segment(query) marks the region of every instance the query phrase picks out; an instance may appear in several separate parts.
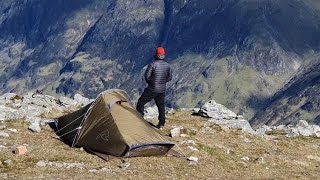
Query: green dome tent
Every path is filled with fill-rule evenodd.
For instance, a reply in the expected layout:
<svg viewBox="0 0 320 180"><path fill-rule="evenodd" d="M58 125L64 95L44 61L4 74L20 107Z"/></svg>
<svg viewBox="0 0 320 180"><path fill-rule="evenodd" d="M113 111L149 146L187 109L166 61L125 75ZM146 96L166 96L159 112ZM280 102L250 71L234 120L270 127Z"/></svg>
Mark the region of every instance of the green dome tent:
<svg viewBox="0 0 320 180"><path fill-rule="evenodd" d="M174 145L174 143L170 142L155 129L144 120L140 113L136 111L134 107L130 103L126 91L114 89L115 90L108 90L100 94L95 101L79 110L67 115L58 118L57 127L58 128L57 135L65 142L74 147L82 147L108 161L109 156L124 157L153 156L164 155L169 152Z"/></svg>

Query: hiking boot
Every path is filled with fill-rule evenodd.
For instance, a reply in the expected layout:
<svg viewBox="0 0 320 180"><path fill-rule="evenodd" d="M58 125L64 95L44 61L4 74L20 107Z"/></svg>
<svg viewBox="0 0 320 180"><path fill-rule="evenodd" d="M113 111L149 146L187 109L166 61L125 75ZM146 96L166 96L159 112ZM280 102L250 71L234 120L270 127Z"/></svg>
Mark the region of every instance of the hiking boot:
<svg viewBox="0 0 320 180"><path fill-rule="evenodd" d="M156 127L160 130L161 130L165 127L162 125L157 125Z"/></svg>

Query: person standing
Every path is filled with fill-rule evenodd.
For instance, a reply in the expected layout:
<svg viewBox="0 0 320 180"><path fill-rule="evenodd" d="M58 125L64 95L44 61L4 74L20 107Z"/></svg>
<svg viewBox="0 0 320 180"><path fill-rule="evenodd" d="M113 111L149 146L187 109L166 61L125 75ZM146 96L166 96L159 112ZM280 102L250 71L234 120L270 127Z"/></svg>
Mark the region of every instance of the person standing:
<svg viewBox="0 0 320 180"><path fill-rule="evenodd" d="M162 47L158 47L156 50L155 57L154 55L155 60L151 63L148 66L145 72L145 81L147 82L148 86L144 91L138 101L137 106L137 111L144 115L144 106L149 102L154 99L159 112L159 116L158 117L159 123L156 128L162 128L165 124L165 99L166 83L172 80L172 71L168 62L165 61L165 49Z"/></svg>

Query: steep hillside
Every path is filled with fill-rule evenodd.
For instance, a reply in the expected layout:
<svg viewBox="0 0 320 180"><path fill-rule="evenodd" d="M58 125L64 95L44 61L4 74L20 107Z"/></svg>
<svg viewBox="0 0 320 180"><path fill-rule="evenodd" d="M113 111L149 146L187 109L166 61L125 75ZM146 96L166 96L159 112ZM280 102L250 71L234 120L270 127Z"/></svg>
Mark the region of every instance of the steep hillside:
<svg viewBox="0 0 320 180"><path fill-rule="evenodd" d="M193 107L208 99L214 99L235 111L249 117L257 110L264 106L263 101L275 92L303 66L307 57L319 51L320 47L320 14L317 1L309 0L302 1L298 0L225 0L221 1L201 0L192 1L178 0L157 0L153 1L123 0L90 1L82 0L58 1L40 0L10 0L0 2L0 78L1 92L25 92L29 90L41 89L51 94L55 93L69 95L81 93L92 98L105 89L120 88L127 90L135 100L143 89L142 68L151 61L155 47L162 45L167 49L168 59L174 67L174 80L169 84L167 106L180 107Z"/></svg>
<svg viewBox="0 0 320 180"><path fill-rule="evenodd" d="M271 104L261 111L251 120L251 124L255 126L260 126L264 124L271 125L290 124L288 123L295 124L298 120L303 119L316 124L320 124L320 115L319 111L320 107L320 97L319 93L320 89L320 59L316 58L314 62L306 69L304 70L295 77L280 91L272 98L270 102Z"/></svg>

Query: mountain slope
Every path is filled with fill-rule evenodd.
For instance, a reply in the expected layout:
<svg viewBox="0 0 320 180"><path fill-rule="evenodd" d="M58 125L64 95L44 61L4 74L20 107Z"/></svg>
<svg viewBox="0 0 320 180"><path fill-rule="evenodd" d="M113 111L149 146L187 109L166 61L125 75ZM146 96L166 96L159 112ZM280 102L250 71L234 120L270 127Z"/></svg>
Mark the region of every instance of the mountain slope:
<svg viewBox="0 0 320 180"><path fill-rule="evenodd" d="M162 44L167 50L167 57L174 69L174 78L168 88L168 106L179 107L193 107L213 98L237 112L249 118L258 110L265 106L262 101L272 95L305 64L307 57L320 51L320 13L314 0L301 0L224 0L220 1L202 0L191 1L179 0L157 0L153 1L123 0L92 1L78 0L63 1L35 0L28 1L18 0L0 1L0 68L0 78L1 92L25 92L29 90L41 89L50 94L54 93L66 95L71 95L78 92L92 98L105 89L120 88L127 90L135 100L145 86L141 76L143 67L151 61L155 47Z"/></svg>
<svg viewBox="0 0 320 180"><path fill-rule="evenodd" d="M251 120L251 124L255 126L260 126L264 124L271 125L277 125L284 124L295 123L301 119L307 120L316 124L320 124L320 115L319 111L320 105L320 97L319 93L320 89L320 59L316 58L314 62L306 69L304 70L295 77L280 91L271 99L271 104L261 111Z"/></svg>

